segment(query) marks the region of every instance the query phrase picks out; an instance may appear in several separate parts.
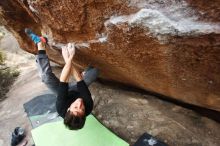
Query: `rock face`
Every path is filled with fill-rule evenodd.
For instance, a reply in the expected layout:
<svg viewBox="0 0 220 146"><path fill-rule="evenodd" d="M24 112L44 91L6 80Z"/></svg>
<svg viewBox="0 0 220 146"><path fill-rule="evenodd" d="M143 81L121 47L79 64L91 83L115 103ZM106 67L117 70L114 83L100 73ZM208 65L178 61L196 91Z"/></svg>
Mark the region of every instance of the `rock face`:
<svg viewBox="0 0 220 146"><path fill-rule="evenodd" d="M168 144L170 146L219 146L220 140L220 124L188 109L186 109L175 104L161 100L147 94L139 93L131 91L126 91L121 89L121 86L111 86L97 82L95 82L89 86L94 102L93 114L108 128L131 145L138 139L142 133L147 132ZM1 50L7 51L8 64L19 66L20 75L14 85L12 85L11 89L7 95L9 97L0 102L0 125L1 129L0 136L0 146L9 146L11 133L18 125L26 129L26 138L28 142L27 146L33 146L34 144L31 135L31 131L32 127L22 105L37 96L51 94L51 92L47 90L47 88L41 81L38 74L33 55L26 53L20 49L14 38L6 30L4 37L0 41ZM61 70L61 68L52 67L54 72L58 77Z"/></svg>
<svg viewBox="0 0 220 146"><path fill-rule="evenodd" d="M36 32L47 36L50 44L48 51L50 59L60 64L63 64L62 56L55 46L65 44L69 42L75 42L82 46L77 52L75 59L75 63L79 66L84 67L90 64L100 69L102 78L119 82L138 87L146 90L151 91L188 103L220 111L220 6L220 0L209 1L199 0L183 0L179 1L171 0L152 0L148 1L142 0L110 0L101 1L93 0L85 0L81 1L71 0L34 0L0 0L1 8L0 15L1 21L14 35L23 49L31 53L36 53L36 49L30 40L24 33L24 27L32 28Z"/></svg>

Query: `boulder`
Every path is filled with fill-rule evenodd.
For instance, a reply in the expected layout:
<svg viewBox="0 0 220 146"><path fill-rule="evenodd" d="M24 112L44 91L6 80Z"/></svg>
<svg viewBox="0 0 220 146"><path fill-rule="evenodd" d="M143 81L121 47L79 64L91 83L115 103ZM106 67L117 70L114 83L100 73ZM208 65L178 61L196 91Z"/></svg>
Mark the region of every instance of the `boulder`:
<svg viewBox="0 0 220 146"><path fill-rule="evenodd" d="M6 26L8 30L12 32L20 44L21 48L31 53L36 53L36 48L29 38L24 34L24 27L32 28L37 34L41 34L48 37L49 43L47 51L51 60L59 64L63 65L63 60L59 48L69 42L75 42L80 46L74 59L74 63L80 67L84 67L88 65L92 65L100 69L102 78L130 85L163 95L180 101L215 110L220 112L220 24L220 1L216 0L211 1L199 0L152 0L148 1L142 0L104 0L100 1L94 0L85 0L81 1L69 0L9 0L0 0L0 10L1 23Z"/></svg>

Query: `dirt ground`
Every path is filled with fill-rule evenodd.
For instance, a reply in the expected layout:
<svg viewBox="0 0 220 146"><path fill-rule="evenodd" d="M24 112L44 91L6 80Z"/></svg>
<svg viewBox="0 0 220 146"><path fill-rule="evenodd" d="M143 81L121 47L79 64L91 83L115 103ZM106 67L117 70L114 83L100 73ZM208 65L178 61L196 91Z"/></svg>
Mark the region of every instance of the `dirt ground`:
<svg viewBox="0 0 220 146"><path fill-rule="evenodd" d="M99 82L95 82L89 87L95 104L93 112L98 119L105 125L113 131L119 136L131 144L133 144L142 133L147 132L153 135L167 143L171 146L220 146L220 124L212 120L198 114L193 111L174 104L172 103L161 100L154 96L150 95L127 90L124 90L117 87L107 85ZM11 133L16 126L21 126L26 129L27 133L28 146L32 146L33 142L30 131L31 131L31 126L23 108L23 104L36 96L50 92L41 82L36 69L33 55L22 55L25 53L17 52L15 57L10 57L19 67L21 71L21 74L16 81L7 95L7 99L0 103L0 125L1 129L0 136L0 146L6 146L10 144ZM12 37L7 35L1 42L1 48L5 49L9 48ZM14 48L10 48L12 51L7 52L13 52L18 49L18 45ZM15 53L11 53L12 56ZM60 70L56 71L60 73Z"/></svg>

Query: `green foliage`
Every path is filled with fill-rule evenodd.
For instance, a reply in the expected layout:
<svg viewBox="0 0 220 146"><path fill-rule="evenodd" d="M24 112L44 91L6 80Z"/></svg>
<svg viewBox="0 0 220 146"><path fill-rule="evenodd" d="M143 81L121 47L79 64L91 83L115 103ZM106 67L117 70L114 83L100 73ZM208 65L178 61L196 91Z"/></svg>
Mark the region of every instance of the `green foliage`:
<svg viewBox="0 0 220 146"><path fill-rule="evenodd" d="M4 65L5 56L4 56L2 52L0 52L0 65Z"/></svg>
<svg viewBox="0 0 220 146"><path fill-rule="evenodd" d="M0 40L5 36L5 32L2 32L0 29Z"/></svg>
<svg viewBox="0 0 220 146"><path fill-rule="evenodd" d="M5 59L5 58L2 52L0 52L0 101L1 101L6 98L6 94L9 90L10 87L18 76L19 76L19 71L15 69L7 67L4 63Z"/></svg>

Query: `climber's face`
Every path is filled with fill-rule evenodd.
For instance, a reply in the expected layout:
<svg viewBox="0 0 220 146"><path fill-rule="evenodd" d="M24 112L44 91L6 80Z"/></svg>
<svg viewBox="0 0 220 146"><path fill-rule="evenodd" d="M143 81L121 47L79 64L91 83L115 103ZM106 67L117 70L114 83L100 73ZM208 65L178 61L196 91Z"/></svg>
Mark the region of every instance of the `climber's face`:
<svg viewBox="0 0 220 146"><path fill-rule="evenodd" d="M83 117L85 114L85 106L82 98L79 98L75 100L70 106L68 110L74 115L76 116Z"/></svg>

